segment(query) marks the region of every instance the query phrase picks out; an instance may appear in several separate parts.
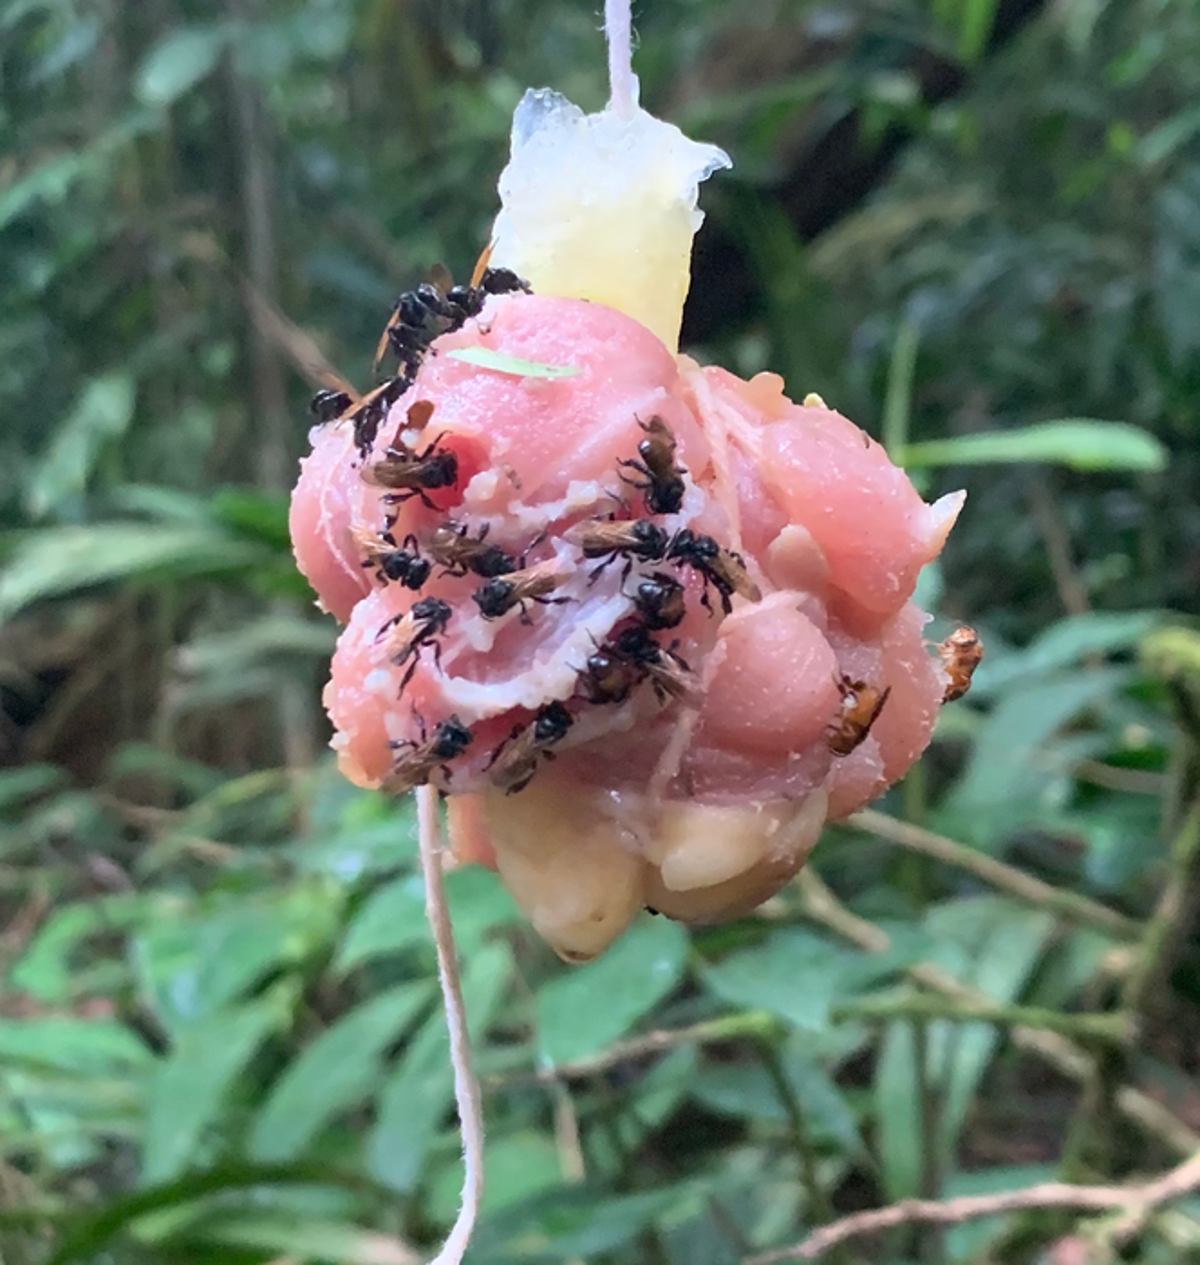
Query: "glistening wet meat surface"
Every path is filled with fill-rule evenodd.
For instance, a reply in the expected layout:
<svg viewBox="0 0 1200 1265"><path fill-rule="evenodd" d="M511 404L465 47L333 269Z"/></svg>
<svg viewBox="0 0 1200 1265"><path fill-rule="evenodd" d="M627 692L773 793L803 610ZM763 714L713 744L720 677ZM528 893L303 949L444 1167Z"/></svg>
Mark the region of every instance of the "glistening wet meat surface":
<svg viewBox="0 0 1200 1265"><path fill-rule="evenodd" d="M679 918L713 918L751 907L796 872L827 822L854 811L902 775L928 742L947 676L924 642L925 616L910 602L919 569L938 554L963 501L961 493L927 506L878 444L822 402L792 403L773 374L745 381L675 356L638 322L598 303L518 294L490 297L477 317L433 342L410 387L388 410L365 457L345 421L318 427L293 500L292 527L297 559L325 607L345 623L325 696L342 770L357 784L399 790L426 778L451 795L451 841L460 857L496 866L537 927L563 956L578 960L600 952L645 903ZM419 455L454 470L454 481L415 491ZM570 377L472 362L479 351L570 372ZM378 561L401 549L433 566L417 588L406 585L406 560ZM442 553L463 541L465 563L447 567Z"/></svg>

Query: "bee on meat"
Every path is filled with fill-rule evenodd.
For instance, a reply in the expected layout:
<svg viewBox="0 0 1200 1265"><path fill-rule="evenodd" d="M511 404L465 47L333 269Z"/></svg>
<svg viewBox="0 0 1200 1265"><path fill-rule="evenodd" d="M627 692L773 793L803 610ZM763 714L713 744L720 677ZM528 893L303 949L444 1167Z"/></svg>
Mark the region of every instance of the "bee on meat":
<svg viewBox="0 0 1200 1265"><path fill-rule="evenodd" d="M672 649L667 649L656 643L644 624L635 624L623 631L607 646L648 677L660 703L676 700L691 706L699 706L701 701L690 666Z"/></svg>
<svg viewBox="0 0 1200 1265"><path fill-rule="evenodd" d="M585 667L578 672L577 691L590 703L601 705L623 703L633 690L645 677L646 673L641 667L623 656L610 644L597 646L586 662Z"/></svg>
<svg viewBox="0 0 1200 1265"><path fill-rule="evenodd" d="M936 647L949 679L942 698L942 704L954 701L964 696L969 690L974 672L983 658L984 648L976 632L968 626L961 626Z"/></svg>
<svg viewBox="0 0 1200 1265"><path fill-rule="evenodd" d="M384 624L379 631L376 641L388 635L393 647L391 661L398 666L410 663L399 685L402 693L416 671L423 646L432 645L434 661L440 667L441 647L437 637L446 631L453 609L445 602L433 596L416 601L407 614L395 616Z"/></svg>
<svg viewBox="0 0 1200 1265"><path fill-rule="evenodd" d="M355 532L355 538L364 556L363 566L375 568L376 577L380 583L392 582L413 590L419 590L428 579L432 569L430 561L421 557L417 538L411 534L405 537L401 545L397 546L394 538L388 531L378 535L365 532Z"/></svg>
<svg viewBox="0 0 1200 1265"><path fill-rule="evenodd" d="M391 405L408 389L409 381L402 377L396 377L382 384L353 404L351 408L340 416L339 420L345 419L353 421L355 445L361 458L365 460L369 456L380 427Z"/></svg>
<svg viewBox="0 0 1200 1265"><path fill-rule="evenodd" d="M601 572L620 558L626 559L622 574L622 582L627 579L634 561L657 562L664 558L669 542L667 533L648 519L592 521L586 524L577 533L583 556L588 559L605 559L590 573L589 582L594 582Z"/></svg>
<svg viewBox="0 0 1200 1265"><path fill-rule="evenodd" d="M322 423L327 423L345 414L351 407L354 401L350 394L345 391L329 388L322 388L313 395L309 405L309 410Z"/></svg>
<svg viewBox="0 0 1200 1265"><path fill-rule="evenodd" d="M553 760L555 753L550 749L564 738L575 720L562 702L554 701L539 708L533 721L524 726L516 726L508 739L496 750L489 765L493 782L509 795L523 790L533 778L541 760Z"/></svg>
<svg viewBox="0 0 1200 1265"><path fill-rule="evenodd" d="M701 600L711 610L707 592L709 583L717 589L724 613L728 614L732 611L731 596L736 593L753 602L761 601L761 591L748 574L743 559L737 554L720 546L711 536L697 534L688 529L681 529L672 539L667 551L667 559L695 569L705 579L705 593Z"/></svg>
<svg viewBox="0 0 1200 1265"><path fill-rule="evenodd" d="M634 604L644 626L651 630L663 630L677 627L686 616L687 610L684 587L677 579L662 572L655 572L648 578L642 579L637 585L634 597Z"/></svg>
<svg viewBox="0 0 1200 1265"><path fill-rule="evenodd" d="M511 574L519 568L517 560L497 545L485 543L491 525L484 523L476 536L471 536L466 525L447 520L435 531L427 546L427 551L434 561L444 568L443 574L460 577L470 573L489 579Z"/></svg>
<svg viewBox="0 0 1200 1265"><path fill-rule="evenodd" d="M376 348L375 371L390 348L405 374L412 380L431 344L441 335L461 328L469 318L479 314L488 295L517 291L530 292L528 284L507 269L484 269L478 285L454 286L445 291L435 284L426 283L399 296Z"/></svg>
<svg viewBox="0 0 1200 1265"><path fill-rule="evenodd" d="M427 508L437 509L427 495L429 491L454 487L458 478L458 460L454 451L440 447L441 436L419 453L388 448L388 455L362 471L363 479L372 485L391 489L383 499L390 504L400 504L417 496Z"/></svg>
<svg viewBox="0 0 1200 1265"><path fill-rule="evenodd" d="M848 756L866 739L891 692L890 686L882 690L865 682L853 680L843 674L834 678L842 700L841 712L826 732L826 743L834 756Z"/></svg>
<svg viewBox="0 0 1200 1265"><path fill-rule="evenodd" d="M432 773L439 768L448 782L451 776L449 762L462 755L473 739L473 734L455 713L435 727L432 737L427 737L424 722L418 718L422 741L400 740L390 744L394 751L400 752L383 783L383 789L392 794L402 794L428 782Z"/></svg>
<svg viewBox="0 0 1200 1265"><path fill-rule="evenodd" d="M499 618L520 606L522 623L531 623L528 613L528 602L535 602L541 605L561 604L573 600L567 597L549 597L568 577L543 563L505 576L489 579L474 592L473 597L483 617L490 620Z"/></svg>
<svg viewBox="0 0 1200 1265"><path fill-rule="evenodd" d="M654 416L647 422L638 422L647 437L638 443L639 459L622 460L618 463L621 468L629 468L643 477L639 479L620 476L622 481L643 492L647 511L652 514L673 514L680 510L685 490L683 475L687 472L675 463L676 441L670 428L661 418Z"/></svg>

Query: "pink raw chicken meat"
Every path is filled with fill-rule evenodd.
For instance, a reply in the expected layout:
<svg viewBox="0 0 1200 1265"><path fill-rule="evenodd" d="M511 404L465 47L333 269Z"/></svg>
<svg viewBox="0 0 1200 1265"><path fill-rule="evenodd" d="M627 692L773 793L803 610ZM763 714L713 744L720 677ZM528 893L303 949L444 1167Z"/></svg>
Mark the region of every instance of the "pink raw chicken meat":
<svg viewBox="0 0 1200 1265"><path fill-rule="evenodd" d="M396 778L452 714L472 735L461 754L421 764L434 784L448 792L451 842L458 858L497 867L540 933L568 960L585 960L602 950L645 905L683 919L714 919L747 910L774 892L802 865L825 823L851 814L901 776L928 743L946 677L923 640L926 617L910 600L918 573L940 550L962 504L961 492L927 506L879 444L821 402L792 403L774 374L746 381L671 354L649 330L613 309L579 300L515 295L490 298L480 318L437 340L410 388L381 425L368 466L394 441L456 454L457 484L389 507L363 473L348 422L318 428L293 499L291 526L297 559L325 607L345 623L325 695L341 769L357 785L402 787ZM661 418L675 438L686 485L679 513L651 517L667 538L686 527L741 555L748 580L728 615L700 572L668 557L636 562L626 578L623 557L591 578L597 563L581 558L581 535L597 522L649 516L641 492L624 481L650 418ZM485 620L472 596L483 580L434 572L418 593L377 577L363 550L385 528L396 543L411 535L426 549L433 531L448 520L555 578L554 603ZM687 615L669 631L656 633L659 666L685 697L660 696L644 667L617 702L593 702L581 673L598 650L642 619L629 594L655 573L684 583ZM864 739L846 756L831 750L846 687L859 682L888 699ZM418 599L442 599L452 612L431 643L399 665L412 625L403 618ZM447 354L473 348L576 372L552 378L486 367ZM523 750L533 780L516 794L495 786L496 770ZM567 725L540 743L532 727L543 706L554 701L566 708ZM434 406L422 433L403 433L417 401Z"/></svg>

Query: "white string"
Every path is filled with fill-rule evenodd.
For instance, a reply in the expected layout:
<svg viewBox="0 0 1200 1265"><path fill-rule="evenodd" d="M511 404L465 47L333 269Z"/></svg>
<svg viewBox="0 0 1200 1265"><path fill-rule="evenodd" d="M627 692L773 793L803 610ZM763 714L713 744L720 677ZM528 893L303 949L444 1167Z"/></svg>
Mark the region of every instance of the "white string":
<svg viewBox="0 0 1200 1265"><path fill-rule="evenodd" d="M608 59L610 83L611 105L619 117L627 118L633 115L636 102L636 80L632 70L632 49L631 0L605 0L605 28L608 45Z"/></svg>
<svg viewBox="0 0 1200 1265"><path fill-rule="evenodd" d="M460 1122L464 1164L464 1176L459 1214L440 1252L429 1265L460 1265L467 1248L479 1210L483 1191L484 1128L480 1088L472 1068L468 1031L452 928L443 884L437 793L432 787L424 786L416 790L419 850L426 891L426 912L434 937L441 990L445 1007L454 1079L455 1100Z"/></svg>

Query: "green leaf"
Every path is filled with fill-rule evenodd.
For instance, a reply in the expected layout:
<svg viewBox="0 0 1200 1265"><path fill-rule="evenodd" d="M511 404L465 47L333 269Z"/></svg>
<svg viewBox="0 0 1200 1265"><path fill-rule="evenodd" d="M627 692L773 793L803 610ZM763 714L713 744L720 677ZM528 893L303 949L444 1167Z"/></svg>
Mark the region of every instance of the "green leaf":
<svg viewBox="0 0 1200 1265"><path fill-rule="evenodd" d="M54 204L64 200L80 176L93 170L95 165L93 157L86 153L70 153L44 162L0 192L0 229L4 228L42 200Z"/></svg>
<svg viewBox="0 0 1200 1265"><path fill-rule="evenodd" d="M20 1063L82 1075L101 1076L112 1071L146 1067L154 1058L143 1042L131 1031L119 1022L99 1019L92 1020L63 1016L31 1019L0 1019L0 1062Z"/></svg>
<svg viewBox="0 0 1200 1265"><path fill-rule="evenodd" d="M910 444L902 450L900 463L909 468L936 468L945 466L1018 463L1060 464L1084 472L1109 471L1160 472L1166 468L1169 453L1159 440L1147 432L1129 424L1086 419L1064 419L1013 429Z"/></svg>
<svg viewBox="0 0 1200 1265"><path fill-rule="evenodd" d="M540 988L536 996L539 1059L549 1066L595 1055L624 1034L661 999L675 987L683 973L688 949L688 936L679 924L663 919L642 918L594 963L566 971Z"/></svg>
<svg viewBox="0 0 1200 1265"><path fill-rule="evenodd" d="M551 1137L530 1130L496 1137L490 1135L484 1158L485 1173L483 1211L485 1215L559 1185L562 1180L558 1151ZM453 1160L438 1168L428 1186L426 1205L429 1217L436 1223L452 1223L459 1204L462 1179L460 1158L456 1155Z"/></svg>
<svg viewBox="0 0 1200 1265"><path fill-rule="evenodd" d="M189 1027L149 1081L141 1181L148 1185L169 1180L200 1161L207 1132L220 1119L229 1090L254 1053L271 1032L283 1028L290 1018L294 991L289 988L277 987L261 999L226 1013L209 1015L203 1023Z"/></svg>
<svg viewBox="0 0 1200 1265"><path fill-rule="evenodd" d="M433 944L425 912L425 892L422 877L414 874L396 880L374 892L351 922L336 959L336 969L343 972L377 957L393 954L419 944ZM461 953L468 954L495 928L519 920L519 911L497 876L476 866L457 870L446 876L446 894Z"/></svg>
<svg viewBox="0 0 1200 1265"><path fill-rule="evenodd" d="M298 963L310 954L325 949L335 933L343 896L335 886L318 878L275 893L243 896L207 918L178 918L149 925L134 941L134 956L144 989L151 997L159 1019L173 1034L212 1016L280 965Z"/></svg>
<svg viewBox="0 0 1200 1265"><path fill-rule="evenodd" d="M186 528L153 523L113 522L88 526L37 529L21 536L0 577L0 620L7 620L37 601L55 598L114 581L157 578L174 581L202 575L214 576L245 571L261 560L259 548L212 528Z"/></svg>
<svg viewBox="0 0 1200 1265"><path fill-rule="evenodd" d="M173 31L162 39L148 54L138 70L135 87L136 96L143 105L157 107L170 105L209 75L215 67L229 40L231 32L226 25L184 27Z"/></svg>
<svg viewBox="0 0 1200 1265"><path fill-rule="evenodd" d="M457 349L447 352L446 356L475 366L521 377L555 379L577 376L582 371L576 366L552 366L529 361L478 346L469 348Z"/></svg>
<svg viewBox="0 0 1200 1265"><path fill-rule="evenodd" d="M380 1096L377 1122L368 1140L369 1170L375 1179L401 1192L411 1192L417 1184L427 1152L452 1101L453 1085L445 1017L439 1009L420 1029L409 1046L400 1065ZM503 1002L513 967L512 952L505 943L486 944L468 959L462 981L465 1007L473 1042L480 1039Z"/></svg>
<svg viewBox="0 0 1200 1265"><path fill-rule="evenodd" d="M800 1029L816 1032L827 1029L832 1002L868 979L895 967L828 941L811 932L793 927L774 930L760 945L735 952L704 969L702 977L707 988L727 1002L744 1009L765 1009Z"/></svg>
<svg viewBox="0 0 1200 1265"><path fill-rule="evenodd" d="M58 427L49 450L36 469L26 493L26 503L32 517L43 517L51 514L60 503L83 492L105 447L124 434L133 416L136 395L134 380L128 373L118 371L90 381L63 422Z"/></svg>
<svg viewBox="0 0 1200 1265"><path fill-rule="evenodd" d="M388 1046L400 1038L433 995L432 982L409 983L380 994L348 1013L316 1038L284 1072L258 1116L249 1143L249 1155L256 1160L283 1160L300 1154L326 1124L364 1098L372 1090L382 1073L382 1058Z"/></svg>
<svg viewBox="0 0 1200 1265"><path fill-rule="evenodd" d="M896 1022L888 1025L882 1041L874 1078L874 1102L877 1146L884 1190L890 1202L920 1194L922 1167L922 1139L915 1037L912 1023Z"/></svg>
<svg viewBox="0 0 1200 1265"><path fill-rule="evenodd" d="M344 1223L321 1221L301 1217L247 1212L236 1210L202 1222L203 1240L269 1253L274 1257L281 1255L290 1260L318 1260L348 1265L419 1265L422 1258L399 1240L378 1232L364 1230Z"/></svg>

